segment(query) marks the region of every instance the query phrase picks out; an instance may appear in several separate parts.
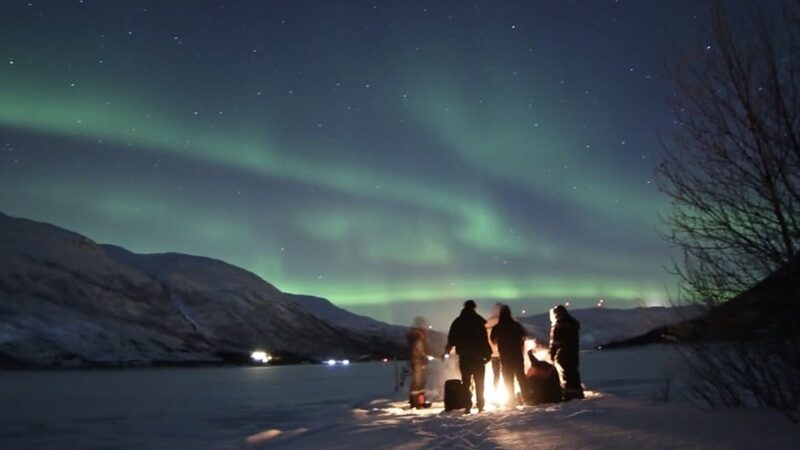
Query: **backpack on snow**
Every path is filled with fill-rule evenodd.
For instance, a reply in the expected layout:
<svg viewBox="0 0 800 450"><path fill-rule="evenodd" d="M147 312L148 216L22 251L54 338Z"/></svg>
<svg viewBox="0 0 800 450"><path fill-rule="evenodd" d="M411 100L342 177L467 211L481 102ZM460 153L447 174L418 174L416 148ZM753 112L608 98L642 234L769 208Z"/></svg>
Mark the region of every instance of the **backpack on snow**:
<svg viewBox="0 0 800 450"><path fill-rule="evenodd" d="M470 401L468 388L458 379L450 379L445 382L444 391L444 397L445 411L449 411L459 409L466 409L469 405Z"/></svg>

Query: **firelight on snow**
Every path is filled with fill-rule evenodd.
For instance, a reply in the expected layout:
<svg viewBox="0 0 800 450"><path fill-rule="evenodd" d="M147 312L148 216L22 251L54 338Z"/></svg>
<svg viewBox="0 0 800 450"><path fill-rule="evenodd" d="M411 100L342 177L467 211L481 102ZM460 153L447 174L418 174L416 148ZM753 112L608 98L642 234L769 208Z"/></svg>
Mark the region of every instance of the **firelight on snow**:
<svg viewBox="0 0 800 450"><path fill-rule="evenodd" d="M508 392L502 378L496 389L493 382L493 373L491 365L487 363L486 368L484 382L484 395L487 411L504 408L508 403ZM534 339L528 339L525 343L525 352L532 349L537 359L550 361L547 349L537 346ZM521 392L520 386L515 381L515 395L519 395ZM529 362L526 356L525 365L525 372L530 367ZM477 401L473 397L473 402Z"/></svg>
<svg viewBox="0 0 800 450"><path fill-rule="evenodd" d="M263 351L255 351L251 353L251 359L255 362L265 364L272 360L272 356Z"/></svg>

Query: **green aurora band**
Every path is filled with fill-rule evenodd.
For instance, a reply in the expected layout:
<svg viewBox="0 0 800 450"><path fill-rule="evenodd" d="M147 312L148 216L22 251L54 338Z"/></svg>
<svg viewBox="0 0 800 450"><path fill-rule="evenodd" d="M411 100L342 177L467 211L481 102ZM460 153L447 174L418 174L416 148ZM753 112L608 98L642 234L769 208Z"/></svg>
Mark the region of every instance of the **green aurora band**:
<svg viewBox="0 0 800 450"><path fill-rule="evenodd" d="M204 71L184 54L168 59L144 45L125 47L115 66L110 53L99 66L95 55L70 53L67 48L87 46L96 37L77 33L60 42L28 43L33 56L0 67L0 129L7 149L0 160L0 211L45 221L139 252L175 251L218 258L252 271L285 291L319 295L366 313L374 306L467 298L527 302L537 311L561 300L606 298L621 306L664 303L674 280L663 270L672 252L660 242L658 214L668 206L643 171L625 176L650 162L618 163L626 157L623 119L591 107L583 91L570 98L557 78L522 67L514 52L529 54L526 44L503 51L450 57L454 50L432 28L421 34L431 42L426 57L401 45L386 50L395 56L378 66L368 60L348 65L333 56L319 56L318 84L331 87L303 90L279 81L274 74L228 68ZM233 79L225 89L214 90L208 79ZM470 67L478 66L494 68L465 78ZM20 48L0 44L3 54L20 53ZM321 55L329 50L323 41L310 50ZM250 48L230 58L255 58ZM66 65L84 68L73 72L56 69ZM382 319L404 320L383 311ZM639 139L640 148L657 143ZM226 58L220 49L213 58Z"/></svg>

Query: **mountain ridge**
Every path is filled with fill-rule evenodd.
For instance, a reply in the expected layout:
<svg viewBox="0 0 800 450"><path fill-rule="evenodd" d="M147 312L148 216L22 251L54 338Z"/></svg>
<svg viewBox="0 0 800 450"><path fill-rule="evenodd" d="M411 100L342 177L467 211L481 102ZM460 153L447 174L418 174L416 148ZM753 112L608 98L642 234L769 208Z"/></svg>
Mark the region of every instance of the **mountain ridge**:
<svg viewBox="0 0 800 450"><path fill-rule="evenodd" d="M291 360L318 360L332 357L358 359L367 359L403 353L405 343L396 336L378 336L329 324L253 273L216 259L175 253L137 254L115 245L99 244L84 236L50 224L0 214L0 359L7 366L55 367L209 363L221 363L232 360L244 361L253 349L265 349Z"/></svg>

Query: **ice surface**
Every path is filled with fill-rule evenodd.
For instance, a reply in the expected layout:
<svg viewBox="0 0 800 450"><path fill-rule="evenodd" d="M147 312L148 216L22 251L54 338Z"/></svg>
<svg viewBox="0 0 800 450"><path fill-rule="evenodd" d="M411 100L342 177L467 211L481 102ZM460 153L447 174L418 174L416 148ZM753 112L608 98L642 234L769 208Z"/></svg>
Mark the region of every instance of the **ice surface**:
<svg viewBox="0 0 800 450"><path fill-rule="evenodd" d="M431 364L431 396L435 403L430 410L414 411L407 409L404 392L393 393L395 367L391 362L329 367L320 365L311 366L37 372L0 372L0 448L18 449L95 448L136 449L250 449L273 448L298 449L330 448L335 449L425 449L630 448L795 448L800 429L776 414L760 410L701 411L675 397L668 403L654 401L663 387L666 376L677 377L678 362L668 350L649 348L583 353L582 374L590 392L589 399L544 407L530 407L465 416L457 412L442 414L440 381L453 375L453 367L434 360Z"/></svg>

